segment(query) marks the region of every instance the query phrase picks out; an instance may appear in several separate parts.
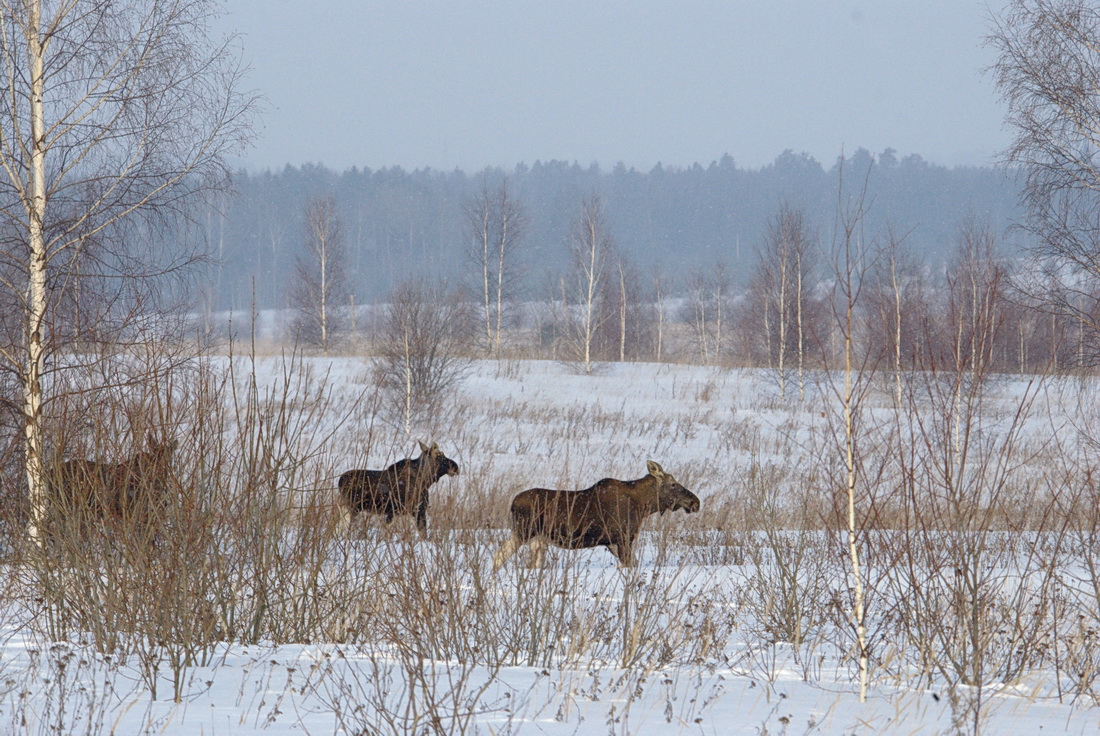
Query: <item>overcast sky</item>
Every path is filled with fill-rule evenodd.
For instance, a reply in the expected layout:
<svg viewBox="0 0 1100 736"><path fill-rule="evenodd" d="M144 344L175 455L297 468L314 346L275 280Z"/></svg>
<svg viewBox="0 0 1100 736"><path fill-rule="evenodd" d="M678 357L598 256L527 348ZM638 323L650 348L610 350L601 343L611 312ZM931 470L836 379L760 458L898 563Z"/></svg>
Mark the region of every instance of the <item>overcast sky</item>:
<svg viewBox="0 0 1100 736"><path fill-rule="evenodd" d="M844 150L865 147L876 153L890 147L948 165L986 163L1009 140L1002 128L1003 110L985 69L993 59L981 39L989 31L987 3L959 0L232 0L221 27L239 32L244 59L253 68L248 81L267 101L259 141L241 164L251 170L314 162L334 168L388 166L478 169L554 158L609 167L620 161L639 168L709 162L728 152L740 166L759 167L786 149L808 152L827 166Z"/></svg>

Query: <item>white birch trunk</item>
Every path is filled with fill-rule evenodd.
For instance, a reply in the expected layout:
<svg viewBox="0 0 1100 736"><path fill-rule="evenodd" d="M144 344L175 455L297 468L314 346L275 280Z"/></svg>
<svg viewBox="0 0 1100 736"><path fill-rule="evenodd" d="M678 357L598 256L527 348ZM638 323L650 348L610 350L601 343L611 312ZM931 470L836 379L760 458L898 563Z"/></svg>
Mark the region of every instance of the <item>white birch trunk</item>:
<svg viewBox="0 0 1100 736"><path fill-rule="evenodd" d="M501 232L498 250L498 259L496 273L496 324L495 339L493 343L493 351L495 356L499 358L501 346L503 303L503 280L505 268L505 258L508 245L510 217L508 206L506 191L502 194L501 211Z"/></svg>
<svg viewBox="0 0 1100 736"><path fill-rule="evenodd" d="M319 243L320 269L320 301L319 310L322 350L326 355L329 349L328 330L328 303L329 299L328 288L328 274L329 266L328 259L327 240L323 234Z"/></svg>
<svg viewBox="0 0 1100 736"><path fill-rule="evenodd" d="M859 651L859 702L866 701L868 682L868 664L865 625L865 608L860 559L858 547L855 502L857 479L855 432L853 417L852 344L852 318L853 306L849 297L846 316L845 359L845 383L844 412L846 440L845 456L846 472L848 542L853 581L853 618Z"/></svg>
<svg viewBox="0 0 1100 736"><path fill-rule="evenodd" d="M588 225L588 234L589 238L588 249L588 262L585 268L586 291L585 300L584 343L584 364L586 376L591 373L591 349L593 338L593 315L596 287L597 234L595 228L595 223L590 221Z"/></svg>
<svg viewBox="0 0 1100 736"><path fill-rule="evenodd" d="M619 357L619 362L625 362L626 329L627 307L625 284L625 277L622 262L619 262L620 290L619 310L620 324Z"/></svg>
<svg viewBox="0 0 1100 736"><path fill-rule="evenodd" d="M723 307L724 292L722 280L720 279L716 286L716 311L715 315L716 327L716 336L714 350L714 359L715 363L720 362L722 353Z"/></svg>
<svg viewBox="0 0 1100 736"><path fill-rule="evenodd" d="M491 321L490 294L489 253L489 224L490 212L487 195L483 203L483 209L481 213L481 229L479 234L481 242L481 257L485 323L487 341L486 346L492 351L493 339Z"/></svg>
<svg viewBox="0 0 1100 736"><path fill-rule="evenodd" d="M699 337L699 346L701 363L705 365L709 364L709 334L705 308L706 304L701 297L697 301L697 306L695 310L696 332Z"/></svg>
<svg viewBox="0 0 1100 736"><path fill-rule="evenodd" d="M900 285L897 276L897 260L892 256L890 265L892 286L894 294L894 300L895 342L894 351L896 394L897 405L901 407L902 395L902 366L901 355L902 319Z"/></svg>
<svg viewBox="0 0 1100 736"><path fill-rule="evenodd" d="M663 325L664 317L663 298L659 276L655 279L656 293L657 319L657 333L656 356L656 360L659 364L662 358L663 336Z"/></svg>
<svg viewBox="0 0 1100 736"><path fill-rule="evenodd" d="M45 360L44 324L47 305L46 286L46 272L48 264L44 227L47 201L46 196L44 94L44 65L45 43L41 37L41 0L30 0L27 5L27 49L31 78L30 120L31 124L31 160L29 192L23 194L28 218L29 251L25 364L23 368L23 414L25 449L25 464L31 513L28 533L33 543L42 544L41 532L47 509L47 488L44 463L44 430L42 424L42 389L41 382Z"/></svg>
<svg viewBox="0 0 1100 736"><path fill-rule="evenodd" d="M406 315L403 326L403 340L405 376L404 414L406 435L411 434L412 401L413 397L412 372L411 359L411 344L408 318Z"/></svg>
<svg viewBox="0 0 1100 736"><path fill-rule="evenodd" d="M785 398L786 392L785 357L786 349L788 311L786 301L787 282L788 278L787 269L787 255L785 251L785 244L780 244L781 250L779 261L779 277L780 281L778 299L778 375L780 384L781 396Z"/></svg>
<svg viewBox="0 0 1100 736"><path fill-rule="evenodd" d="M802 246L800 245L796 255L797 280L796 307L798 351L798 376L800 401L805 401L804 356L803 306Z"/></svg>

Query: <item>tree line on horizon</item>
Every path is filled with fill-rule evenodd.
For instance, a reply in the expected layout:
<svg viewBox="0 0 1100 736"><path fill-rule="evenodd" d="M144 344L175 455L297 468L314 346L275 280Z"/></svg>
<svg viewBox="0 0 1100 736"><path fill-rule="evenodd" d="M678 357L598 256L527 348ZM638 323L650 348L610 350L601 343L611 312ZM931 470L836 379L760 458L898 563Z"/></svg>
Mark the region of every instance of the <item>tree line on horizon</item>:
<svg viewBox="0 0 1100 736"><path fill-rule="evenodd" d="M211 255L207 310L291 308L299 279L295 266L310 242L309 202L329 199L341 229L347 291L356 304L384 300L395 285L413 276L466 284L471 236L466 213L481 191L506 180L512 199L523 209L526 221L524 246L516 255L525 293L543 300L555 277L569 262L570 227L582 199L598 194L615 247L640 271L661 270L669 294L686 295L693 273L721 266L736 287L747 287L754 252L765 240L770 220L781 206L803 212L809 230L825 238L834 224L839 189L867 188L866 230L903 233L908 247L934 268L943 268L964 224L978 222L1000 235L1008 253L1017 251L1021 242L1008 232L1020 213L1017 185L1007 171L993 167L948 167L934 164L915 154L899 157L892 148L875 155L862 148L826 167L808 154L784 151L770 164L758 169L740 168L728 154L706 166L670 167L659 164L645 172L619 164L609 169L559 161L520 164L510 170L488 168L479 172L351 168L339 172L318 164L288 165L279 171L237 172L234 188L189 227L171 237L203 241Z"/></svg>

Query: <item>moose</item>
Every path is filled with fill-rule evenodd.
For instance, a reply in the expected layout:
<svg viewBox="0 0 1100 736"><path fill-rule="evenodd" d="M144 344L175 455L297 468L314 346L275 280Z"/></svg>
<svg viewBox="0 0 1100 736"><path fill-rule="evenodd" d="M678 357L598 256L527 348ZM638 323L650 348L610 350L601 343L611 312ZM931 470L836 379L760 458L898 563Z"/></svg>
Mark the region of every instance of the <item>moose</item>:
<svg viewBox="0 0 1100 736"><path fill-rule="evenodd" d="M459 466L442 452L434 441L430 447L418 440L422 453L420 457L402 459L381 470L355 469L342 474L338 480L339 498L343 511L341 529L347 529L358 513L383 514L388 526L397 515L414 515L419 533L427 534L427 511L429 500L429 487L445 475L459 475Z"/></svg>
<svg viewBox="0 0 1100 736"><path fill-rule="evenodd" d="M576 549L605 546L616 556L623 567L633 566L633 546L643 521L648 515L682 509L689 513L700 510L700 500L653 460L647 462L648 474L641 479L628 481L604 478L585 490L569 491L534 488L518 493L511 502L512 534L494 556L494 570L499 569L523 544L530 543L534 565L542 566L546 542L567 549Z"/></svg>
<svg viewBox="0 0 1100 736"><path fill-rule="evenodd" d="M117 464L81 458L61 462L50 476L50 499L53 513L66 521L84 522L114 520L127 525L146 524L153 530L158 528L168 504L169 480L173 455L177 447L177 440L162 441L150 432L146 441L148 448Z"/></svg>

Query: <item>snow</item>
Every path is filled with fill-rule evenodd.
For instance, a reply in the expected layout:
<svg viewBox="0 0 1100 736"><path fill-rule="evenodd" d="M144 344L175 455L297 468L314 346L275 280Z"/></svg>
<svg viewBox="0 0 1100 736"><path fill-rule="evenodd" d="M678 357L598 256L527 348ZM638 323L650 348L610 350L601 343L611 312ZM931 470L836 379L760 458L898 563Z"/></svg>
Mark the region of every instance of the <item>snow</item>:
<svg viewBox="0 0 1100 736"><path fill-rule="evenodd" d="M0 656L0 733L317 734L387 733L652 734L973 733L976 707L982 732L1002 734L1088 734L1100 731L1100 709L1092 696L1064 688L1050 665L1027 669L1012 681L950 687L942 676L923 677L898 660L876 666L867 703L859 703L850 631L818 621L797 644L770 639L761 594L768 547L759 537L723 529L721 517L705 517L708 508L745 503L751 469L773 468L792 494L828 449L831 398L825 378L817 375L801 401L796 382L781 396L774 375L761 371L634 363L604 365L596 376L582 376L560 363L537 361L477 362L448 411L406 435L399 421L375 414L369 442L363 443L365 415L373 398L368 362L360 358L307 359L312 376L331 390L331 411L318 420L318 436L328 437L329 475L348 467L377 467L414 451L415 440L436 441L463 469L434 488L433 510L485 502L495 515L473 534L436 530L425 540L373 528L333 545L380 582L377 595L384 597L386 556L410 552L421 560L440 600L423 603L425 620L466 605L472 612L464 623L490 641L537 637L498 656L473 651L461 633L426 647L410 637L384 641L220 644L205 653L202 665L184 668L179 702L174 702L171 668L154 654L120 659L96 653L87 636L50 642L35 623L33 603L11 593L0 616L6 635ZM494 575L487 559L503 537L503 510L512 494L528 486L582 488L602 477L640 478L648 459L656 460L702 498L705 513L690 518L679 512L650 523L636 570L620 570L606 550L550 551L546 570L529 570L519 556ZM1086 423L1094 410L1086 392L1053 383L1043 388L1042 406L1024 430L1034 438ZM800 568L807 591L841 596L846 588L843 559ZM1029 381L1014 378L991 389L989 415L1009 415ZM882 632L877 653L884 660L907 645L887 621L872 621ZM265 358L256 363L258 383L270 389L285 375L281 358ZM890 410L889 388L871 398L870 416ZM807 610L833 619L826 601L807 600ZM376 601L347 601L351 613ZM739 545L716 553L711 544ZM884 568L871 561L869 576Z"/></svg>

